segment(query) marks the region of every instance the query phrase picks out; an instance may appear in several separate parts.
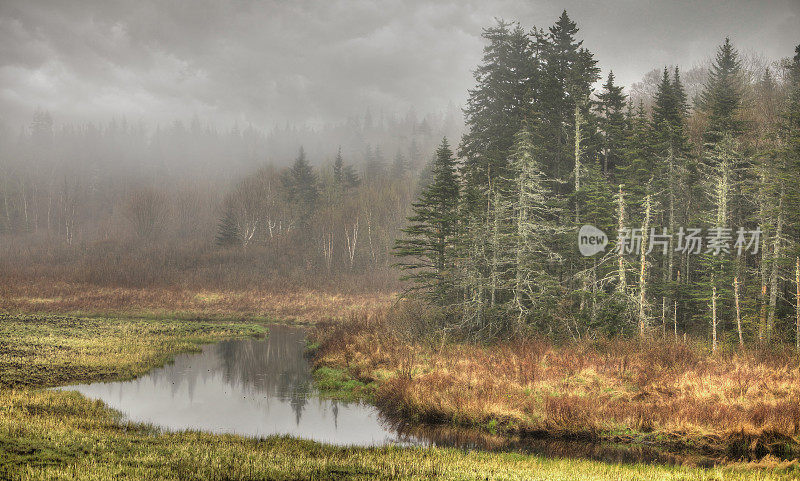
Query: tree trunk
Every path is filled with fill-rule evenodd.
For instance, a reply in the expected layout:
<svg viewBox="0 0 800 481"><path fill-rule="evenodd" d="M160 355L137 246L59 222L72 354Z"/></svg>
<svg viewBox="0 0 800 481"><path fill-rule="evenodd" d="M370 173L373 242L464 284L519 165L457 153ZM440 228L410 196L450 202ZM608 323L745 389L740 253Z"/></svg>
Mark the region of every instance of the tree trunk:
<svg viewBox="0 0 800 481"><path fill-rule="evenodd" d="M493 208L486 214L492 216L491 242L492 250L490 289L490 306L495 307L496 301L497 291L499 287L499 275L500 225L500 210L497 191L491 188L490 194L493 198L491 204Z"/></svg>
<svg viewBox="0 0 800 481"><path fill-rule="evenodd" d="M716 353L717 349L717 289L715 285L712 285L712 353ZM715 282L713 275L712 277L712 284Z"/></svg>
<svg viewBox="0 0 800 481"><path fill-rule="evenodd" d="M624 255L621 246L617 246L618 250L618 283L617 288L619 292L625 296L627 292L626 273L624 263ZM624 197L622 185L621 183L619 186L619 191L617 200L618 202L618 233L622 232L625 227L625 216Z"/></svg>
<svg viewBox="0 0 800 481"><path fill-rule="evenodd" d="M759 197L759 219L760 227L764 228L759 252L760 256L759 268L761 281L760 297L759 300L760 308L758 328L758 340L759 344L763 344L766 336L767 312L767 307L768 273L767 274L769 247L769 237L767 228L770 224L767 213L766 197L764 193L767 184L765 168L762 166L760 177L761 191Z"/></svg>
<svg viewBox="0 0 800 481"><path fill-rule="evenodd" d="M639 332L640 337L643 337L647 326L646 299L647 260L646 255L648 248L648 243L649 227L651 211L651 195L647 194L645 201L645 216L643 221L641 237L640 269L639 284L639 299L638 306L639 310L638 314Z"/></svg>
<svg viewBox="0 0 800 481"><path fill-rule="evenodd" d="M778 209L778 217L772 252L770 280L769 307L768 315L766 325L766 340L768 343L771 341L774 325L778 290L779 262L781 254L781 242L784 218L783 207L784 190L782 188Z"/></svg>
<svg viewBox="0 0 800 481"><path fill-rule="evenodd" d="M575 202L575 223L579 225L580 219L580 214L579 203L577 199L577 194L580 189L581 154L581 145L582 138L581 131L582 117L580 109L580 103L576 101L575 106L575 149L574 153L575 163L574 169L576 201Z"/></svg>
<svg viewBox="0 0 800 481"><path fill-rule="evenodd" d="M741 322L740 304L739 297L739 286L738 275L734 280L733 287L734 285L734 295L736 314L737 329L739 342L740 347L743 347L743 338Z"/></svg>
<svg viewBox="0 0 800 481"><path fill-rule="evenodd" d="M675 218L675 201L676 197L675 192L676 179L675 168L675 160L674 149L670 142L669 151L669 175L668 190L669 196L669 208L668 227L670 235L674 235L676 225ZM667 258L667 268L664 275L664 280L667 287L667 292L671 293L674 265L674 249L669 248ZM664 327L664 336L665 336L667 296L662 299L662 323Z"/></svg>
<svg viewBox="0 0 800 481"><path fill-rule="evenodd" d="M674 337L676 344L678 340L677 325L677 301L673 301L673 315Z"/></svg>
<svg viewBox="0 0 800 481"><path fill-rule="evenodd" d="M796 349L800 351L800 257L796 257L796 270L795 274L796 286Z"/></svg>
<svg viewBox="0 0 800 481"><path fill-rule="evenodd" d="M675 342L678 342L677 321L678 308L677 304L677 300L673 300L673 322ZM680 272L680 268L677 273L676 283L680 284L681 270Z"/></svg>

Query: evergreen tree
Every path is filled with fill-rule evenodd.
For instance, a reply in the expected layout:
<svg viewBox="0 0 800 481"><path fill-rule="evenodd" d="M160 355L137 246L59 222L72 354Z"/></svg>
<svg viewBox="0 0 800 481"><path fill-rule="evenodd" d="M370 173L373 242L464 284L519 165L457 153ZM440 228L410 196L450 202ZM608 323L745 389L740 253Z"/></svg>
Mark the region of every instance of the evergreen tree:
<svg viewBox="0 0 800 481"><path fill-rule="evenodd" d="M538 136L548 144L543 151L543 163L546 173L553 178L564 179L575 170L576 119L581 116L585 121L590 118L592 84L599 79L599 70L591 52L582 47L582 41L575 40L578 28L564 10L556 23L549 30L547 34L539 31L536 35L536 46L542 57L542 71L540 75L540 92L536 100L535 110L541 119L537 124ZM588 133L582 136L588 139L592 135ZM587 121L584 128L592 124Z"/></svg>
<svg viewBox="0 0 800 481"><path fill-rule="evenodd" d="M307 159L303 148L301 146L298 156L293 164L284 174L282 178L283 185L286 193L286 198L289 203L295 205L299 210L301 218L304 219L314 210L319 195L319 191L317 177Z"/></svg>
<svg viewBox="0 0 800 481"><path fill-rule="evenodd" d="M512 165L518 174L513 192L508 196L512 204L513 241L510 245L511 251L507 257L512 258L514 276L510 278L510 290L514 293L508 308L517 318L520 327L529 326L541 329L545 327L543 321L549 318L560 296L554 266L563 260L557 249L556 238L565 231L557 222L559 211L563 210L559 199L555 196L539 163L539 148L530 130L526 128L517 133L512 158Z"/></svg>
<svg viewBox="0 0 800 481"><path fill-rule="evenodd" d="M395 254L403 259L396 265L409 273L402 278L412 280L415 285L412 289L424 291L433 301L443 304L447 303L452 293L453 242L457 230L459 194L459 187L454 156L446 139L444 139L437 150L433 166L433 177L431 183L423 190L418 199L413 205L413 215L408 218L410 225L403 230L405 237L396 241Z"/></svg>
<svg viewBox="0 0 800 481"><path fill-rule="evenodd" d="M529 110L529 99L535 92L533 77L536 60L531 58L529 38L520 26L499 20L496 26L484 29L482 36L488 43L484 48L482 64L475 70L476 88L469 91L469 98L464 112L468 132L463 136L459 154L464 160L462 171L465 184L465 201L469 211L479 213L486 209L486 195L489 183L493 180L508 179L508 155L516 134L521 128L523 119Z"/></svg>
<svg viewBox="0 0 800 481"><path fill-rule="evenodd" d="M709 73L709 77L699 98L699 106L708 115L708 125L703 139L708 143L717 143L726 134L737 136L742 133L743 125L739 115L742 106L743 88L743 82L740 59L737 51L730 42L729 38L726 38L724 43L719 48L714 62Z"/></svg>
<svg viewBox="0 0 800 481"><path fill-rule="evenodd" d="M627 118L630 127L624 143L624 159L618 169L618 176L626 187L630 205L636 207L641 206L645 196L646 186L654 176L652 168L652 153L650 148L651 134L650 125L644 109L643 103L640 101L635 111L629 103ZM636 218L635 213L641 213L640 209L629 213L628 217L632 219Z"/></svg>
<svg viewBox="0 0 800 481"><path fill-rule="evenodd" d="M346 189L357 187L360 183L360 178L352 165L344 164L343 158L341 152L341 148L340 146L335 160L333 169L334 181L337 185Z"/></svg>
<svg viewBox="0 0 800 481"><path fill-rule="evenodd" d="M412 138L408 151L409 161L410 165L413 170L417 170L424 166L423 163L423 159L420 154L420 150L417 142L415 138Z"/></svg>
<svg viewBox="0 0 800 481"><path fill-rule="evenodd" d="M639 336L651 335L655 325L679 338L679 330L709 333L715 351L736 322L736 339L746 342L747 319L759 317L759 337L766 339L785 325L788 309L785 278L800 250L792 241L800 230L800 188L795 180L800 172L800 45L792 62L787 62L788 82L778 82L767 72L759 83L746 84L737 53L728 40L721 46L694 110L690 110L678 67L663 68L649 116L642 101L625 106L626 97L611 72L594 101L591 92L599 71L592 55L576 37L578 30L565 11L552 28L524 34L519 26L502 22L483 32L487 43L465 113L468 131L460 144L462 184L455 181L453 154L440 147L418 201L404 238L397 242L396 252L411 260L401 266L432 301L460 307L459 327L474 338L489 339L515 332L541 331L581 338L596 332L617 333L638 327ZM636 226L631 256L621 252L582 258L575 248L574 229L585 222L608 232ZM738 228L763 231L758 254L735 252ZM689 232L681 229L701 228L701 252L687 246ZM704 125L703 146L691 138L689 126ZM745 104L743 94L752 87L759 106ZM759 292L760 315L751 315L753 292ZM759 125L745 136L745 117ZM402 159L396 159L392 172L401 172ZM672 234L672 246L664 245Z"/></svg>
<svg viewBox="0 0 800 481"><path fill-rule="evenodd" d="M788 103L784 115L784 135L786 139L786 143L789 151L794 153L796 162L800 155L800 44L795 48L795 54L789 66L789 90Z"/></svg>
<svg viewBox="0 0 800 481"><path fill-rule="evenodd" d="M225 210L225 212L218 225L218 231L215 240L216 245L223 247L241 244L241 239L236 218L232 206L228 205Z"/></svg>
<svg viewBox="0 0 800 481"><path fill-rule="evenodd" d="M602 134L602 159L603 173L607 174L612 173L620 166L623 153L624 140L627 133L626 128L627 124L624 111L627 97L623 92L623 87L615 85L613 71L610 71L602 93L598 94L600 117L599 123Z"/></svg>
<svg viewBox="0 0 800 481"><path fill-rule="evenodd" d="M344 182L344 164L342 155L341 151L341 147L339 147L335 160L333 170L334 180L337 185L342 185Z"/></svg>
<svg viewBox="0 0 800 481"><path fill-rule="evenodd" d="M611 261L612 252L608 250L603 255L581 258L581 262L575 264L581 268L576 275L580 280L582 292L578 295L583 297L582 310L579 314L586 330L594 332L619 333L623 328L622 308L613 304L614 300L602 289L603 279L612 278L618 273L617 268ZM617 227L615 222L616 204L611 187L598 164L590 164L586 166L581 189L578 194L578 201L583 207L581 213L581 223L595 226L607 233L613 233Z"/></svg>
<svg viewBox="0 0 800 481"><path fill-rule="evenodd" d="M689 111L688 98L680 76L679 68L676 66L673 73L673 80L672 85L673 91L676 101L677 112L681 119L685 119Z"/></svg>
<svg viewBox="0 0 800 481"><path fill-rule="evenodd" d="M505 197L515 176L509 160L515 136L520 130L538 92L538 58L533 54L529 37L519 25L498 21L497 25L484 30L483 38L487 41L481 65L475 70L476 88L470 91L465 114L467 133L463 136L460 149L463 164L461 168L463 187L460 211L463 222L458 241L459 255L466 265L461 266L459 280L465 297L462 321L475 333L480 332L485 336L492 330L486 316L487 308L495 310L504 294L504 284L509 271L499 272L504 252L499 251L509 228L506 216L508 201Z"/></svg>
<svg viewBox="0 0 800 481"><path fill-rule="evenodd" d="M368 144L365 154L365 169L364 176L369 182L373 182L382 177L385 173L385 162L380 147L376 146L374 150Z"/></svg>
<svg viewBox="0 0 800 481"><path fill-rule="evenodd" d="M734 239L731 223L733 183L732 166L736 165L741 154L739 144L730 134L725 134L714 148L706 153L713 157L708 163L705 185L710 207L705 217L707 227L705 248L699 261L700 274L696 283L694 296L697 303L697 319L706 320L710 326L713 345L715 350L722 327L722 319L731 319L730 302L732 298L732 289L735 272L734 254L730 251Z"/></svg>
<svg viewBox="0 0 800 481"><path fill-rule="evenodd" d="M667 67L664 67L661 81L658 86L655 98L652 114L652 122L654 126L673 124L679 110L678 105L678 97L673 87Z"/></svg>
<svg viewBox="0 0 800 481"><path fill-rule="evenodd" d="M353 188L358 187L361 183L361 179L353 166L348 164L344 167L343 172L343 179L344 185L348 188Z"/></svg>
<svg viewBox="0 0 800 481"><path fill-rule="evenodd" d="M688 193L683 187L686 183L688 172L688 159L689 147L685 132L685 93L680 82L679 71L676 67L671 77L666 66L656 93L651 122L651 145L653 157L653 171L655 175L653 182L656 192L655 198L659 209L654 212L655 216L661 220L668 233L675 236L679 225L685 225L687 219L682 214L680 207L680 200L685 199ZM670 249L661 259L661 265L654 265L653 272L662 274L654 276L652 292L660 299L662 328L665 333L668 322L668 308L674 315L679 287L676 283L676 261L674 249ZM675 319L671 319L669 324L675 325Z"/></svg>
<svg viewBox="0 0 800 481"><path fill-rule="evenodd" d="M404 177L408 172L410 168L408 161L401 151L398 151L395 156L392 166L391 174L393 179L400 179Z"/></svg>

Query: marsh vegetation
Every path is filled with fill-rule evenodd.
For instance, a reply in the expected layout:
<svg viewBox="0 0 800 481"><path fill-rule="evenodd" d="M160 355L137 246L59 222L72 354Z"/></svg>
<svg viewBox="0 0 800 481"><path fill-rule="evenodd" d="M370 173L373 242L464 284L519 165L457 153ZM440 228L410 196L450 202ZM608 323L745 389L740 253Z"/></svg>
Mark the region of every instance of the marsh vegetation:
<svg viewBox="0 0 800 481"><path fill-rule="evenodd" d="M546 339L523 338L484 345L453 341L413 338L395 322L398 314L391 312L353 317L347 322L317 326L313 334L319 345L315 351L316 366L330 379L335 372L338 383L331 382L332 389L347 389L353 395L367 397L387 412L412 422L475 428L485 432L554 439L572 439L654 445L668 452L709 454L721 460L760 459L767 455L791 460L798 456L800 425L799 395L800 371L794 351L737 351L713 356L701 345L661 341L613 340L558 344Z"/></svg>
<svg viewBox="0 0 800 481"><path fill-rule="evenodd" d="M40 389L45 386L79 381L124 379L141 374L168 361L176 353L198 349L201 343L224 338L266 334L263 327L241 322L199 322L171 320L162 321L32 315L16 315L3 317L2 367L3 381L0 397L0 476L14 480L116 479L122 476L134 479L418 479L496 479L517 480L572 479L576 476L593 480L633 479L679 479L774 480L793 479L797 474L795 465L772 460L765 464L738 464L709 468L624 462L615 463L559 457L435 448L367 448L337 447L285 437L254 439L192 431L166 432L156 426L127 422L120 413L76 393ZM18 376L5 377L11 366Z"/></svg>

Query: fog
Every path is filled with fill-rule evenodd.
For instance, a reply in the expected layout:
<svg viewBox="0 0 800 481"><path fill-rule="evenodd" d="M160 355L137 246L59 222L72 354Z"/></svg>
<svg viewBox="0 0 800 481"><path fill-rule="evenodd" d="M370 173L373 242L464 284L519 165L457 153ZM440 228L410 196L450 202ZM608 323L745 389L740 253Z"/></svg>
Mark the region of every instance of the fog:
<svg viewBox="0 0 800 481"><path fill-rule="evenodd" d="M333 226L312 233L308 249L318 257L283 258L280 264L372 269L391 265L390 250L437 145L446 136L456 151L464 128L463 111L485 43L481 32L501 19L519 22L526 30L549 28L565 8L580 27L578 38L596 56L603 80L611 69L632 99L648 106L664 65L680 66L690 98L700 90L716 48L728 35L742 54L748 71L757 75L791 53L800 27L800 4L793 0L716 2L441 1L374 2L364 1L114 1L58 2L3 0L0 9L0 226L12 259L20 246L71 248L85 259L106 257L107 251L86 257L85 245L112 240L118 250L128 252L132 242L166 246L165 239L189 243L180 248L194 253L211 244L226 212L237 209L238 222L261 244L301 221L320 229L323 214ZM296 159L301 146L326 198L313 213L297 214L273 189L285 180L282 170ZM338 151L359 190L333 198L333 163ZM173 252L140 278L116 281L145 282L163 278L162 265L176 265ZM242 204L247 189L263 203L248 227L243 225L254 207ZM103 283L110 267L81 267L80 274ZM49 269L58 263L40 257ZM330 246L319 239L331 235ZM142 267L134 258L131 269Z"/></svg>

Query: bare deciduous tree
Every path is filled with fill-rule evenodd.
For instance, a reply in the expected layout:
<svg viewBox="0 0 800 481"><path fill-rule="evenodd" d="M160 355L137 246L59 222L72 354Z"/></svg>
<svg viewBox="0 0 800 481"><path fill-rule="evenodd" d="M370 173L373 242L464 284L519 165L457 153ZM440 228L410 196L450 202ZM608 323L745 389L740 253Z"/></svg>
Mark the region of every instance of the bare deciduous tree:
<svg viewBox="0 0 800 481"><path fill-rule="evenodd" d="M129 192L123 208L123 214L130 223L134 233L140 240L151 240L159 235L164 228L167 221L169 211L166 196L163 192L150 187L139 187Z"/></svg>

